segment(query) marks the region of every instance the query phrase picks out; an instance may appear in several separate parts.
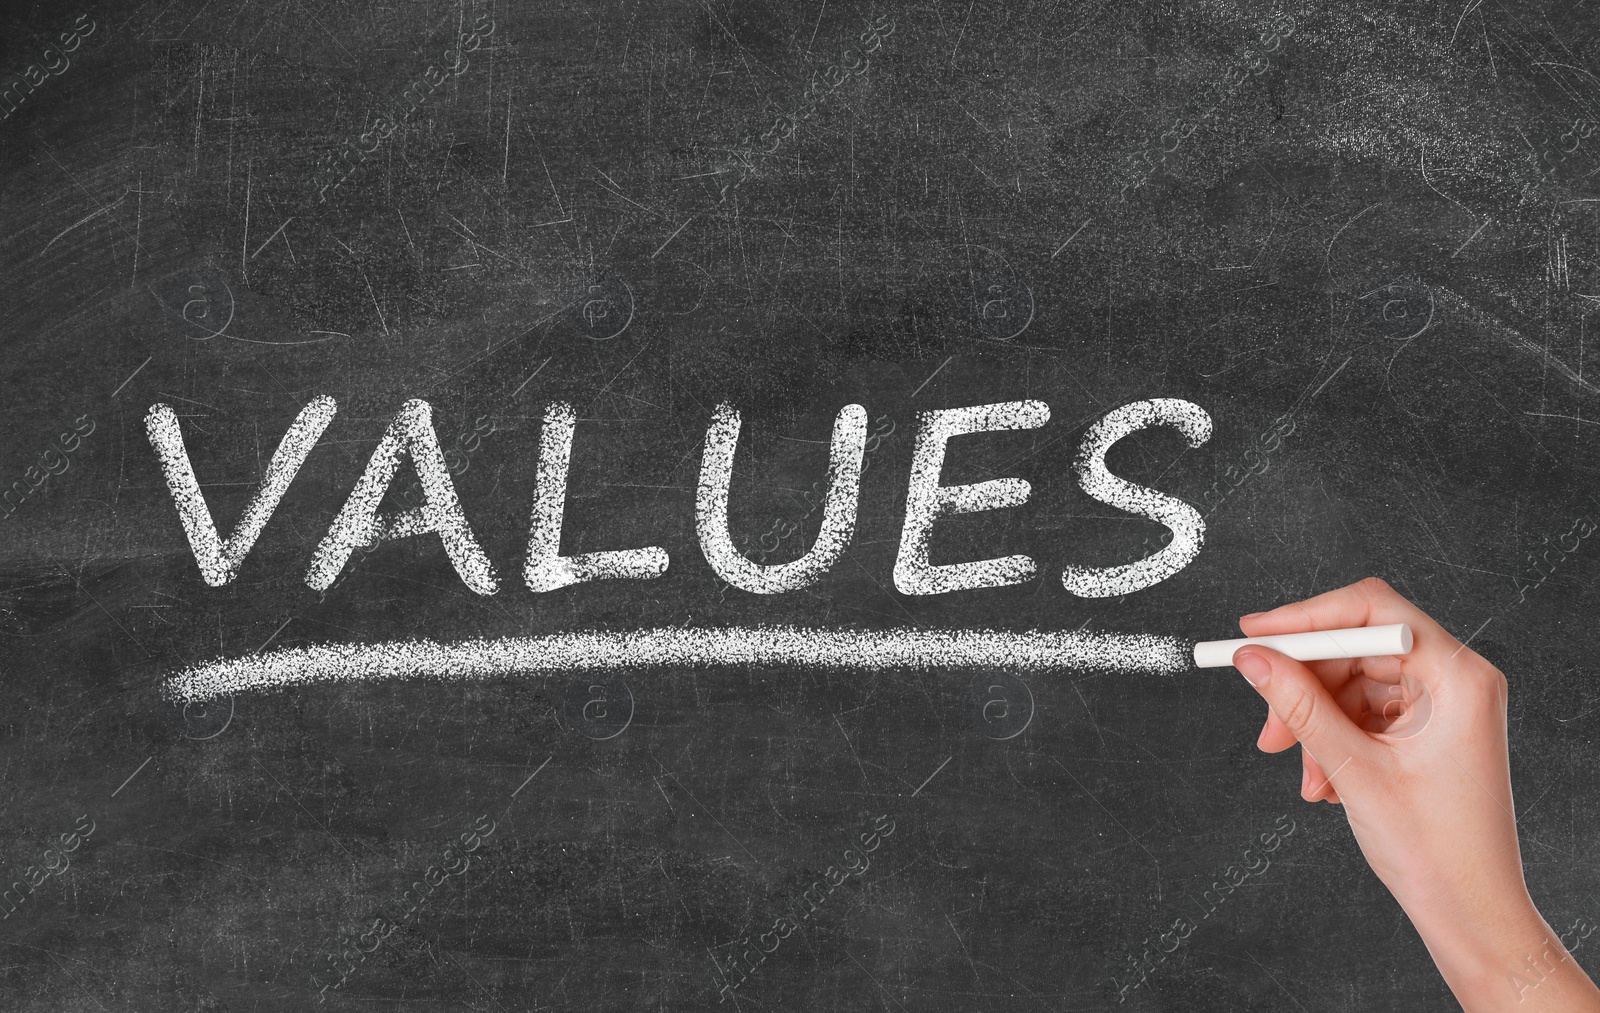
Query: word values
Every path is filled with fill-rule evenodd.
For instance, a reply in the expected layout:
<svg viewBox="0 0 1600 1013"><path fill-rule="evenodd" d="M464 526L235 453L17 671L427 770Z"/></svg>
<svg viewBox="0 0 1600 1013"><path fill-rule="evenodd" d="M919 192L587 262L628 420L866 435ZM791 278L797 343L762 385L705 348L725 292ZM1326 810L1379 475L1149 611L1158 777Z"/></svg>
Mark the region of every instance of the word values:
<svg viewBox="0 0 1600 1013"><path fill-rule="evenodd" d="M333 585L356 549L378 542L436 533L464 584L478 594L496 594L500 579L467 521L431 419L429 403L412 398L394 416L344 504L314 551L304 582L318 592ZM950 439L968 434L1041 428L1050 420L1049 406L1035 399L920 412L913 448L904 516L892 580L900 594L921 595L1022 584L1037 575L1036 561L1023 554L939 565L929 562L929 545L936 522L945 517L1023 506L1031 495L1030 482L1015 476L947 487L939 483ZM719 579L756 595L792 592L815 584L839 561L855 532L867 439L867 410L856 403L841 408L834 423L819 533L808 551L788 563L756 563L736 549L728 521L729 492L742 420L738 409L723 403L716 408L705 438L696 498L696 531L703 556ZM1125 565L1098 568L1066 566L1062 585L1080 597L1115 597L1152 586L1179 572L1197 557L1203 544L1204 520L1194 505L1110 473L1105 458L1112 445L1136 431L1157 426L1173 427L1192 448L1209 440L1213 424L1205 409L1187 400L1161 398L1123 404L1088 427L1073 465L1081 488L1096 501L1168 527L1173 537L1160 551ZM233 580L294 477L336 414L336 401L324 394L305 406L283 436L231 537L221 539L190 460L177 416L168 404L154 404L146 416L146 429L202 576L214 588ZM668 553L659 546L562 556L560 546L576 417L572 405L556 401L544 412L523 580L533 592L546 592L595 579L658 579L668 568ZM421 504L381 517L378 508L396 478L403 454L408 456L421 488Z"/></svg>

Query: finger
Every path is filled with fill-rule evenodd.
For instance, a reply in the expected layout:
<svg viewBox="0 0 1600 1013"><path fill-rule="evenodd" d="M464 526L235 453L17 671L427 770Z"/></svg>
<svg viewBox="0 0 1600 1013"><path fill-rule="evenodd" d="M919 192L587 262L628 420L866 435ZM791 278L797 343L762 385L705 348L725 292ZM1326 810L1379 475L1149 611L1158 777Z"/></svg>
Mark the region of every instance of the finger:
<svg viewBox="0 0 1600 1013"><path fill-rule="evenodd" d="M1365 679L1352 679L1337 691L1334 695L1344 713L1359 727L1366 731L1376 730L1372 724L1382 709L1382 703L1386 698L1383 693L1392 687L1383 686L1381 691L1376 687L1380 685ZM1378 701L1376 708L1373 701Z"/></svg>
<svg viewBox="0 0 1600 1013"><path fill-rule="evenodd" d="M1354 757L1371 753L1376 745L1347 715L1318 676L1303 664L1268 648L1249 644L1234 654L1234 664L1259 693L1286 728L1320 764L1322 770L1330 772L1329 780Z"/></svg>
<svg viewBox="0 0 1600 1013"><path fill-rule="evenodd" d="M1240 625L1247 636L1258 637L1285 633L1401 623L1410 625L1415 645L1407 660L1419 663L1413 666L1427 678L1441 670L1440 663L1456 656L1462 649L1462 644L1434 620L1382 580L1371 576L1361 581L1305 600L1241 618Z"/></svg>
<svg viewBox="0 0 1600 1013"><path fill-rule="evenodd" d="M1257 747L1265 752L1272 753L1280 752L1298 743L1284 724L1269 709L1268 716L1257 741Z"/></svg>
<svg viewBox="0 0 1600 1013"><path fill-rule="evenodd" d="M1318 801L1328 784L1327 779L1313 757L1302 747L1301 751L1302 769L1301 795L1304 800L1312 802Z"/></svg>
<svg viewBox="0 0 1600 1013"><path fill-rule="evenodd" d="M1302 747L1302 765L1303 769L1302 796L1306 801L1313 802L1335 798L1330 779L1315 759Z"/></svg>
<svg viewBox="0 0 1600 1013"><path fill-rule="evenodd" d="M1325 662L1315 662L1307 665L1327 687L1341 707L1354 722L1365 729L1364 718L1366 711L1371 709L1367 701L1373 683L1364 678L1355 678L1356 673L1341 665L1340 660ZM1284 724L1269 710L1268 718L1256 743L1264 752L1277 753L1299 742Z"/></svg>
<svg viewBox="0 0 1600 1013"><path fill-rule="evenodd" d="M1370 658L1339 658L1304 662L1323 682L1337 696L1341 688L1351 681L1363 676L1372 678L1375 670L1382 668L1386 671L1392 667L1394 673L1390 681L1398 681L1400 659L1395 657ZM1254 616L1247 616L1240 619L1240 629L1247 636L1257 635L1252 633Z"/></svg>

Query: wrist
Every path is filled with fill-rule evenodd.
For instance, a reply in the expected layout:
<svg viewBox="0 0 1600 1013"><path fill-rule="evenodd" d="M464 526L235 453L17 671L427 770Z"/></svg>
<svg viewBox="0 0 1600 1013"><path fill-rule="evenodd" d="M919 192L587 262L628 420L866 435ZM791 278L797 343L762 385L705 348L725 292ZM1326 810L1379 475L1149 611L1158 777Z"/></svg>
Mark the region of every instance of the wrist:
<svg viewBox="0 0 1600 1013"><path fill-rule="evenodd" d="M1476 1000L1467 1010L1513 1008L1550 975L1561 973L1564 963L1570 964L1569 952L1538 911L1530 898L1525 894L1472 905L1473 910L1449 911L1434 909L1412 915L1413 922L1445 980L1458 997L1471 996Z"/></svg>

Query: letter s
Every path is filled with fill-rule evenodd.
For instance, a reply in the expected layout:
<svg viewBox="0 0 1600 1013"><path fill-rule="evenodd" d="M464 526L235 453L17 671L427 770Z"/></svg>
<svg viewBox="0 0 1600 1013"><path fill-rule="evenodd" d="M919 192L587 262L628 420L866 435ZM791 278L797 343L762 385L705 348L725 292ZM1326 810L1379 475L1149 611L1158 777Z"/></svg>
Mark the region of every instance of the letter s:
<svg viewBox="0 0 1600 1013"><path fill-rule="evenodd" d="M1107 450L1121 438L1144 428L1164 423L1178 429L1191 448L1207 442L1213 430L1209 414L1200 406L1182 399L1156 399L1134 402L1113 410L1091 427L1084 437L1075 466L1083 490L1096 500L1165 525L1173 532L1172 542L1155 554L1127 565L1103 568L1068 566L1062 574L1063 585L1073 594L1087 598L1119 596L1147 588L1179 572L1197 557L1204 542L1204 522L1200 513L1188 503L1113 475L1104 463Z"/></svg>

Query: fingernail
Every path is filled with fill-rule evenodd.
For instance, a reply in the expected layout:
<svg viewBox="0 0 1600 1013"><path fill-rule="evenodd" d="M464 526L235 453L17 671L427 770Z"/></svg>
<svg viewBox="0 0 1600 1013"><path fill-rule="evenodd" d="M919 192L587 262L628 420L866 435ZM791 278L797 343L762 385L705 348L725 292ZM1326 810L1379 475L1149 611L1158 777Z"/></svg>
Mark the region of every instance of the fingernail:
<svg viewBox="0 0 1600 1013"><path fill-rule="evenodd" d="M1266 614L1265 612L1256 612L1241 616L1240 621L1251 619Z"/></svg>
<svg viewBox="0 0 1600 1013"><path fill-rule="evenodd" d="M1310 788L1310 777L1309 770L1303 768L1302 771L1301 793L1303 797Z"/></svg>
<svg viewBox="0 0 1600 1013"><path fill-rule="evenodd" d="M1256 688L1260 688L1268 678L1271 670L1270 663L1259 654L1247 651L1241 651L1234 656L1234 665L1249 682Z"/></svg>

